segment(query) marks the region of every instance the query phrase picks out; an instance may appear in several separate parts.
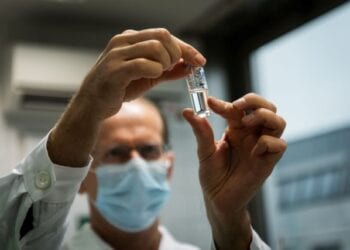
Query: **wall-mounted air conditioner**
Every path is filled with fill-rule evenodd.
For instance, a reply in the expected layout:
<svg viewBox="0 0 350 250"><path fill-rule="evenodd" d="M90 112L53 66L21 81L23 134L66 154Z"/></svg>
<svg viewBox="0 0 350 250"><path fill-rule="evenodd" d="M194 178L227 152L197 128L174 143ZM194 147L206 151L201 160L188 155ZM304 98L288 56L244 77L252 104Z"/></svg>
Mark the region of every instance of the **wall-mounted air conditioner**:
<svg viewBox="0 0 350 250"><path fill-rule="evenodd" d="M79 87L86 74L94 64L99 54L97 50L78 48L36 44L22 44L15 44L12 48L10 82L7 87L7 92L5 96L5 115L9 124L23 130L33 130L44 131L50 129L64 109L72 95Z"/></svg>
<svg viewBox="0 0 350 250"><path fill-rule="evenodd" d="M5 98L5 115L9 124L22 130L37 131L46 131L52 127L64 109L73 94L78 88L91 67L95 64L100 52L92 49L35 44L18 43L14 45L12 49L10 83L7 88ZM185 92L185 86L178 83L166 83L158 86L152 91L147 96L158 101L164 99L174 102L180 102Z"/></svg>

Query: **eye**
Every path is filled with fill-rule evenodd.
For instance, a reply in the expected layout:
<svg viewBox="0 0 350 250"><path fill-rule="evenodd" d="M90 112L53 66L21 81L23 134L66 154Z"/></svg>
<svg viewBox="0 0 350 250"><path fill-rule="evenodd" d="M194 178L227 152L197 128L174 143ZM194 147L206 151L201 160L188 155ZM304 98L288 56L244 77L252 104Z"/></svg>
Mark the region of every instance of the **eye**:
<svg viewBox="0 0 350 250"><path fill-rule="evenodd" d="M161 147L160 145L155 145L149 144L147 145L143 145L138 147L138 150L140 154L141 154L144 159L151 160L157 159L161 156L162 152Z"/></svg>
<svg viewBox="0 0 350 250"><path fill-rule="evenodd" d="M124 149L119 147L120 148L112 148L114 149L110 150L109 155L114 156L126 155L124 154L128 152Z"/></svg>
<svg viewBox="0 0 350 250"><path fill-rule="evenodd" d="M105 162L111 163L112 162L122 162L128 160L129 156L130 158L130 153L131 149L127 146L117 146L108 151L105 157Z"/></svg>

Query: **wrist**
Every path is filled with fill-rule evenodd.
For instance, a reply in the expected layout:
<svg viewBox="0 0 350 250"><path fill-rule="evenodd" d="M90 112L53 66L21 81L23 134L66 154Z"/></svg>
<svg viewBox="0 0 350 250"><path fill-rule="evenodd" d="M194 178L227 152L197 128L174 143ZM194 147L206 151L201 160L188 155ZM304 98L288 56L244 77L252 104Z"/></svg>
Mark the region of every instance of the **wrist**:
<svg viewBox="0 0 350 250"><path fill-rule="evenodd" d="M100 125L103 119L98 110L94 108L92 103L89 103L89 100L77 95L73 97L66 110L63 114L60 119L51 132L48 139L47 147L49 155L52 161L53 162L60 165L75 167L84 167L88 162L90 153L95 142Z"/></svg>
<svg viewBox="0 0 350 250"><path fill-rule="evenodd" d="M208 218L210 222L215 246L217 250L235 249L240 250L245 250L249 249L252 239L252 235L250 217L248 212L245 208L238 211L222 212L213 204L206 203Z"/></svg>
<svg viewBox="0 0 350 250"><path fill-rule="evenodd" d="M87 93L83 91L79 91L73 98L67 110L72 109L70 112L74 117L72 116L70 120L75 123L76 118L84 114L88 114L89 115L83 118L93 123L99 123L101 122L108 117L106 109L106 104L105 106L103 102L96 94L88 93Z"/></svg>

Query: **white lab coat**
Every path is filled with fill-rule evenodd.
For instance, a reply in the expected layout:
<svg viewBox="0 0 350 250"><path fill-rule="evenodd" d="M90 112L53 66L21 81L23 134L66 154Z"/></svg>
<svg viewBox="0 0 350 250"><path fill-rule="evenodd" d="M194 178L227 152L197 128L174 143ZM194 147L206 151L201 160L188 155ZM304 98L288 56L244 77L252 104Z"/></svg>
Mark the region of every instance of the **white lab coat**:
<svg viewBox="0 0 350 250"><path fill-rule="evenodd" d="M62 248L62 243L67 225L67 216L72 203L82 181L85 177L91 164L92 158L87 166L80 168L73 168L52 163L48 155L46 146L48 136L46 136L30 154L18 164L11 174L0 179L0 250L39 250L43 249L58 250ZM68 244L69 249L82 249L87 250L112 249L107 245L91 230L87 229L87 232L81 234L81 241L77 240L84 247L78 248L79 244L75 244L73 248ZM198 248L189 244L180 243L171 236L164 227L161 227L162 239L159 250L198 250ZM21 238L20 231L28 212L31 207L33 208L33 218L32 222L33 228ZM253 238L250 249L253 250L265 250L270 249L259 237L253 230ZM95 244L102 247L91 248ZM83 244L90 241L90 244Z"/></svg>
<svg viewBox="0 0 350 250"><path fill-rule="evenodd" d="M111 247L98 236L91 228L90 224L85 224L83 228L76 233L63 247L64 250L113 250L113 248ZM164 226L159 226L159 230L161 234L161 240L159 250L201 250L197 247L189 244L178 242L174 238L167 230Z"/></svg>
<svg viewBox="0 0 350 250"><path fill-rule="evenodd" d="M35 250L48 249L53 250L60 249L64 234L66 230L66 218L73 200L81 182L85 177L88 170L88 166L81 168L71 168L53 164L49 158L46 147L47 141L46 136L33 151L23 160L16 167L11 174L0 179L0 250ZM33 229L28 232L23 238L20 238L20 231L26 216L31 206L33 209Z"/></svg>
<svg viewBox="0 0 350 250"><path fill-rule="evenodd" d="M63 250L112 250L114 249L110 246L94 232L90 225L91 224L86 224L69 240L66 243L63 248ZM161 234L161 240L159 250L200 250L200 248L190 244L180 242L175 239L164 226L160 226L159 230ZM252 229L253 234L253 238L250 246L250 250L271 250L260 238L256 232ZM216 250L214 244L211 245L211 250Z"/></svg>

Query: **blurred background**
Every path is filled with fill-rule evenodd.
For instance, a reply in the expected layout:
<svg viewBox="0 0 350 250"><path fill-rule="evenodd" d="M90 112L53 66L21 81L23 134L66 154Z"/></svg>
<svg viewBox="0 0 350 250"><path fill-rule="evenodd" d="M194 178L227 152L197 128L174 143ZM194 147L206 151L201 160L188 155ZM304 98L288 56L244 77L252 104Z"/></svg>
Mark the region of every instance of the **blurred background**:
<svg viewBox="0 0 350 250"><path fill-rule="evenodd" d="M287 120L288 124L284 137L290 146L274 172L249 207L254 227L265 241L274 249L295 250L341 250L350 249L350 116L350 2L339 0L206 0L150 1L72 0L1 0L0 7L0 142L1 175L8 174L18 161L28 153L51 128L88 71L110 38L126 29L139 29L151 27L163 27L199 48L208 59L206 71L210 94L226 100L231 101L246 93L254 91L273 101L277 105L279 114ZM162 84L148 94L166 114L170 127L170 138L176 157L172 196L162 215L162 221L178 240L192 243L204 249L209 249L211 238L198 181L194 138L189 127L181 117L182 108L191 106L184 80ZM73 204L67 238L87 219L87 205L85 197L79 195ZM226 124L214 114L210 119L219 138Z"/></svg>

